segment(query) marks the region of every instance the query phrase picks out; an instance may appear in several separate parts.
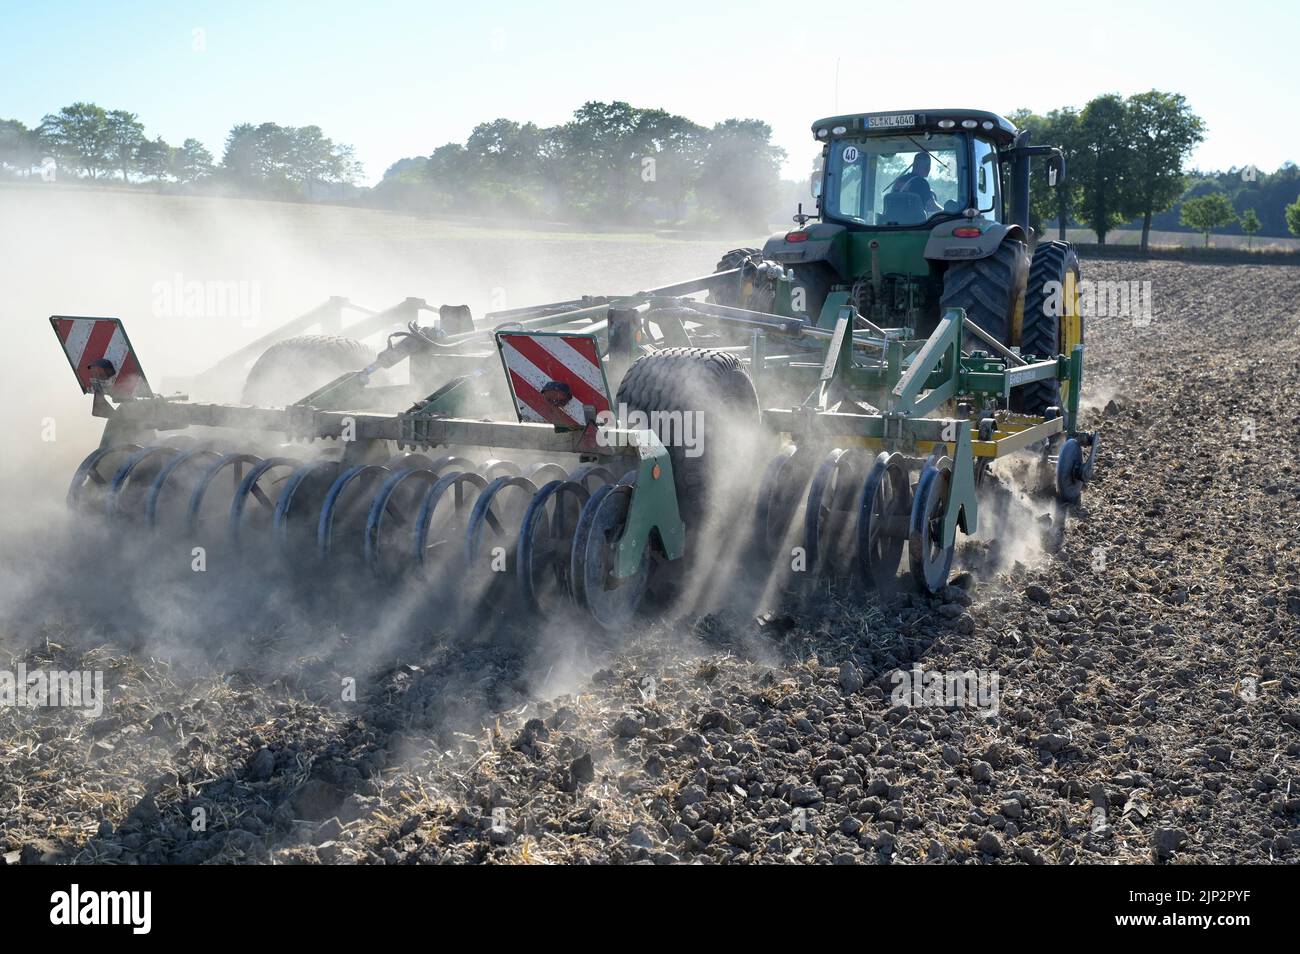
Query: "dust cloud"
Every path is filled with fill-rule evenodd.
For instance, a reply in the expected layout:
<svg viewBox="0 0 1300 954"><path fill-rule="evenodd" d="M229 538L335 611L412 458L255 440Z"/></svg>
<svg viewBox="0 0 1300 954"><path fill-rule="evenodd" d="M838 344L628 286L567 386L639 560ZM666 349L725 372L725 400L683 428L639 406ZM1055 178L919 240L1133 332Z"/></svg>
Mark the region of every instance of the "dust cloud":
<svg viewBox="0 0 1300 954"><path fill-rule="evenodd" d="M236 667L240 640L252 640L260 653L338 653L344 657L376 659L410 633L412 619L425 637L456 623L420 589L381 593L365 574L306 581L281 571L272 556L251 551L225 573L193 573L189 541L122 532L90 516L69 514L63 497L78 462L98 444L103 424L90 416L90 398L81 395L48 322L49 315L121 317L153 389L167 394L232 351L335 295L376 311L413 296L438 304L469 304L474 314L591 294L628 292L711 271L727 239L663 240L650 235L492 229L369 210L244 200L157 196L41 184L0 187L0 319L11 360L0 382L0 405L8 422L0 460L0 630L19 644L44 635L74 632L183 656L197 651ZM529 664L555 686L588 667L584 654L560 638L546 638L555 656ZM367 342L381 348L383 333Z"/></svg>
<svg viewBox="0 0 1300 954"><path fill-rule="evenodd" d="M726 247L755 244L753 236L683 240L646 235L491 229L369 210L240 200L143 195L53 186L0 187L0 278L6 291L0 314L14 360L0 380L0 399L8 425L0 469L0 636L19 645L53 634L110 640L146 652L216 663L225 670L315 657L338 667L387 664L454 631L493 634L495 665L508 658L515 682L547 697L573 689L599 665L604 645L565 622L524 621L488 578L460 579L451 593L436 579L381 586L364 566L326 573L289 567L260 537L236 554L218 547L206 555L212 571L194 573L190 539L124 530L66 508L63 497L76 464L98 444L103 423L92 418L47 320L50 315L121 317L154 389L166 393L233 351L335 295L377 311L413 296L431 304L469 304L475 314L592 294L628 292L710 272ZM753 502L766 464L779 452L779 442L740 417L714 414L703 436L725 455L706 522L689 533L690 556L665 581L675 613L662 616L685 650L691 642L674 621L719 612L751 617L799 595L783 555L773 566L755 567ZM1025 494L1008 491L985 513L984 524L1002 526L999 540L976 540L977 556L996 571L1041 554L1041 525ZM800 542L804 506L800 498L781 555ZM224 305L187 295L196 282L200 289L221 288ZM249 435L247 448L265 455L268 446ZM476 691L467 688L461 704L473 710ZM456 652L477 652L473 638ZM381 348L383 333L367 342Z"/></svg>

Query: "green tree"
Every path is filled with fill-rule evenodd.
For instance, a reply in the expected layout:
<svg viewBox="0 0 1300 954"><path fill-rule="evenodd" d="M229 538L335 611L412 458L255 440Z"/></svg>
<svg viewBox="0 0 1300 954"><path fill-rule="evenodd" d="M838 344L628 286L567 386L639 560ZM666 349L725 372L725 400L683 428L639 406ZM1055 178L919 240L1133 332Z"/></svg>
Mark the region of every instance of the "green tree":
<svg viewBox="0 0 1300 954"><path fill-rule="evenodd" d="M786 155L785 150L770 144L771 128L763 121L752 119L729 119L715 125L708 134L708 149L700 175L698 190L701 206L718 220L733 222L749 227L765 228L767 213L774 206L780 183L780 170Z"/></svg>
<svg viewBox="0 0 1300 954"><path fill-rule="evenodd" d="M30 175L32 168L41 161L41 145L36 133L17 120L0 120L0 167L9 168L24 175Z"/></svg>
<svg viewBox="0 0 1300 954"><path fill-rule="evenodd" d="M1279 169L1269 174L1261 175L1254 185L1259 191L1259 203L1253 203L1258 210L1263 224L1262 234L1271 235L1285 235L1287 227L1286 207L1292 203L1300 200L1300 169L1295 163L1287 162Z"/></svg>
<svg viewBox="0 0 1300 954"><path fill-rule="evenodd" d="M244 124L234 126L228 134L221 166L226 177L242 187L275 194L293 195L310 194L314 185L321 183L352 183L361 172L351 147L335 143L323 134L319 127L284 127L274 123Z"/></svg>
<svg viewBox="0 0 1300 954"><path fill-rule="evenodd" d="M1045 116L1038 115L1027 109L1016 110L1007 117L1018 127L1030 130L1030 144L1051 145L1061 148L1066 162L1066 180L1064 184L1053 185L1045 171L1045 163L1035 163L1030 182L1030 225L1041 232L1043 222L1056 218L1058 225L1058 237L1064 242L1067 228L1078 200L1078 169L1073 165L1079 149L1079 112L1069 107L1053 110Z"/></svg>
<svg viewBox="0 0 1300 954"><path fill-rule="evenodd" d="M351 146L337 144L323 134L319 126L301 127L289 127L284 130L287 138L283 146L284 152L279 158L282 174L287 180L304 189L310 197L315 185L353 183L361 171Z"/></svg>
<svg viewBox="0 0 1300 954"><path fill-rule="evenodd" d="M1223 193L1215 192L1188 199L1182 203L1180 217L1182 224L1203 233L1205 237L1205 247L1209 248L1209 239L1211 232L1236 220L1231 203Z"/></svg>
<svg viewBox="0 0 1300 954"><path fill-rule="evenodd" d="M423 177L433 191L436 204L444 208L449 208L455 205L467 188L467 183L472 174L470 158L464 146L458 143L448 143L434 149L424 166Z"/></svg>
<svg viewBox="0 0 1300 954"><path fill-rule="evenodd" d="M244 123L234 126L228 135L221 165L227 177L243 188L275 193L292 194L295 190L285 173L291 146L291 131L274 123L250 124Z"/></svg>
<svg viewBox="0 0 1300 954"><path fill-rule="evenodd" d="M541 207L543 187L543 152L544 132L532 123L520 123L503 118L480 124L473 129L466 143L465 153L475 169L472 181L460 183L473 204L483 209L504 213L532 213Z"/></svg>
<svg viewBox="0 0 1300 954"><path fill-rule="evenodd" d="M108 142L107 158L122 174L123 181L129 181L129 173L136 168L139 150L145 142L144 129L136 114L120 110L112 110L105 113L105 119Z"/></svg>
<svg viewBox="0 0 1300 954"><path fill-rule="evenodd" d="M113 168L111 139L106 111L93 103L77 102L61 109L58 113L45 116L37 131L40 140L54 156L69 166L78 169L90 179L95 179Z"/></svg>
<svg viewBox="0 0 1300 954"><path fill-rule="evenodd" d="M1077 148L1073 166L1080 193L1079 213L1083 221L1097 233L1099 244L1105 244L1107 234L1135 214L1137 204L1132 186L1134 152L1130 147L1129 112L1122 97L1116 94L1106 94L1095 98L1086 105L1079 117Z"/></svg>
<svg viewBox="0 0 1300 954"><path fill-rule="evenodd" d="M265 138L265 132L259 133L258 127L248 123L235 124L227 135L221 165L224 175L239 184L251 184L265 177L266 170L263 166L261 157L264 151L260 141Z"/></svg>
<svg viewBox="0 0 1300 954"><path fill-rule="evenodd" d="M188 138L172 155L171 173L180 183L191 184L210 177L214 170L212 155L198 139Z"/></svg>
<svg viewBox="0 0 1300 954"><path fill-rule="evenodd" d="M708 144L707 130L686 118L660 110L648 110L643 115L641 125L640 174L642 189L659 203L675 223L685 217L687 203L699 179L707 156Z"/></svg>
<svg viewBox="0 0 1300 954"><path fill-rule="evenodd" d="M142 142L136 151L136 163L139 174L144 178L159 181L167 178L173 174L175 150L160 137Z"/></svg>
<svg viewBox="0 0 1300 954"><path fill-rule="evenodd" d="M608 218L620 218L626 215L634 187L640 173L639 154L644 147L644 138L641 134L642 111L625 102L618 101L609 103L590 101L575 111L574 119L559 130L557 150L564 173L563 187L571 206L586 213Z"/></svg>
<svg viewBox="0 0 1300 954"><path fill-rule="evenodd" d="M1300 198L1294 203L1285 207L1285 215L1288 228L1291 233L1300 237Z"/></svg>
<svg viewBox="0 0 1300 954"><path fill-rule="evenodd" d="M1182 95L1151 90L1131 97L1127 101L1127 127L1133 151L1130 182L1134 210L1143 217L1141 248L1144 253L1148 248L1153 214L1169 208L1179 199L1185 188L1183 164L1197 144L1204 140L1205 122L1193 113Z"/></svg>
<svg viewBox="0 0 1300 954"><path fill-rule="evenodd" d="M1240 223L1242 230L1247 235L1247 244L1248 248L1253 247L1253 237L1261 229L1261 222L1256 212L1253 208L1249 208L1244 211L1240 217Z"/></svg>

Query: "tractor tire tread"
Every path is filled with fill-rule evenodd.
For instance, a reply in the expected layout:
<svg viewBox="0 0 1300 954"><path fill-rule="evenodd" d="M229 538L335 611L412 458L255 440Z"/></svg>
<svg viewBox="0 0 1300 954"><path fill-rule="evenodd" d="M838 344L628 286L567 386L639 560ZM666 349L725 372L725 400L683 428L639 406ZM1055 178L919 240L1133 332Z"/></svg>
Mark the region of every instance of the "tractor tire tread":
<svg viewBox="0 0 1300 954"><path fill-rule="evenodd" d="M362 369L374 361L376 352L359 340L343 336L320 334L308 334L287 338L273 344L260 356L250 369L246 378L241 397L242 403L255 404L281 403L266 396L276 391L275 384L277 378L286 372L299 371L305 367L318 372L321 386L333 378L350 371Z"/></svg>
<svg viewBox="0 0 1300 954"><path fill-rule="evenodd" d="M940 303L941 310L951 307L963 307L969 319L1004 344L1011 344L1012 321L1017 297L1021 294L1018 280L1025 270L1026 247L1022 241L1009 240L1003 242L993 254L984 258L954 264L945 272ZM977 339L967 338L967 347L977 349L981 347Z"/></svg>
<svg viewBox="0 0 1300 954"><path fill-rule="evenodd" d="M1040 242L1033 254L1026 288L1021 350L1024 355L1034 355L1041 359L1055 357L1060 351L1060 316L1047 306L1050 295L1048 288L1050 283L1064 283L1067 272L1072 269L1077 280L1079 270L1078 259L1073 245L1065 241ZM1059 406L1060 389L1058 380L1046 380L1025 385L1012 393L1011 409L1019 413L1041 416L1048 407Z"/></svg>
<svg viewBox="0 0 1300 954"><path fill-rule="evenodd" d="M696 456L688 456L681 442L665 431L669 421L660 420L660 438L666 446L672 466L681 517L689 525L698 522L708 509L710 491L717 468L727 465L727 438L733 424L758 420L758 400L752 383L740 360L733 354L697 348L675 347L642 356L629 369L618 389L617 404L648 415L656 411L700 413L704 420L701 436L708 449ZM735 419L724 421L718 410ZM717 444L723 445L719 455Z"/></svg>

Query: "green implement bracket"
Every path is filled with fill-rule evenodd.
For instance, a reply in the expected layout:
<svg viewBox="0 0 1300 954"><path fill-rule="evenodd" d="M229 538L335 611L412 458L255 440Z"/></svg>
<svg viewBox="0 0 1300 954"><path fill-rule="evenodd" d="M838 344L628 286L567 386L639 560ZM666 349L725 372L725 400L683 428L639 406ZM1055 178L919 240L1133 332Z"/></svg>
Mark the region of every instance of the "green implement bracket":
<svg viewBox="0 0 1300 954"><path fill-rule="evenodd" d="M636 482L624 528L617 546L617 555L613 574L616 579L628 579L637 573L647 546L656 535L667 558L674 561L684 554L685 528L678 509L672 465L667 451L653 432L646 430L610 430L601 432L609 439L620 440L636 448L639 459Z"/></svg>
<svg viewBox="0 0 1300 954"><path fill-rule="evenodd" d="M1069 372L1070 388L1066 411L1068 436L1074 436L1078 429L1079 402L1082 386L1082 377L1084 345L1079 343L1072 350L1069 360Z"/></svg>
<svg viewBox="0 0 1300 954"><path fill-rule="evenodd" d="M978 525L978 507L976 499L974 477L974 459L969 422L950 420L942 423L956 427L957 432L956 445L949 488L949 497L944 516L942 542L945 547L954 544L958 524L967 535L975 533Z"/></svg>
<svg viewBox="0 0 1300 954"><path fill-rule="evenodd" d="M832 331L841 315L843 309L847 307L852 311L850 303L850 293L843 291L833 291L827 295L820 312L816 323L817 327Z"/></svg>
<svg viewBox="0 0 1300 954"><path fill-rule="evenodd" d="M961 334L964 310L951 308L946 310L937 327L922 347L914 356L910 364L887 397L887 411L917 417L922 416L955 396L957 389L957 374L961 357ZM938 368L943 382L930 389L924 397L919 396L931 383L931 376Z"/></svg>
<svg viewBox="0 0 1300 954"><path fill-rule="evenodd" d="M852 331L853 310L847 306L840 309L840 315L835 322L833 334L827 348L820 377L820 383L816 396L817 406L824 407L831 403L835 394L848 380L852 369L854 341Z"/></svg>

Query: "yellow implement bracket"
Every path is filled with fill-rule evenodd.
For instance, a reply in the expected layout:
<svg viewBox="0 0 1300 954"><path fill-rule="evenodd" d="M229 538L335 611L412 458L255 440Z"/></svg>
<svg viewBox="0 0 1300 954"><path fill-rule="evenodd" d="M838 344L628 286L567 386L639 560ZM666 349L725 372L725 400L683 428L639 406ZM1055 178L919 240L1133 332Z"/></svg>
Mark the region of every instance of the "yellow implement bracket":
<svg viewBox="0 0 1300 954"><path fill-rule="evenodd" d="M1033 443L1063 431L1065 419L1059 417L1022 425L1018 422L1004 422L1001 429L995 431L991 441L978 441L978 430L973 433L973 451L976 458L999 458L1020 450Z"/></svg>

